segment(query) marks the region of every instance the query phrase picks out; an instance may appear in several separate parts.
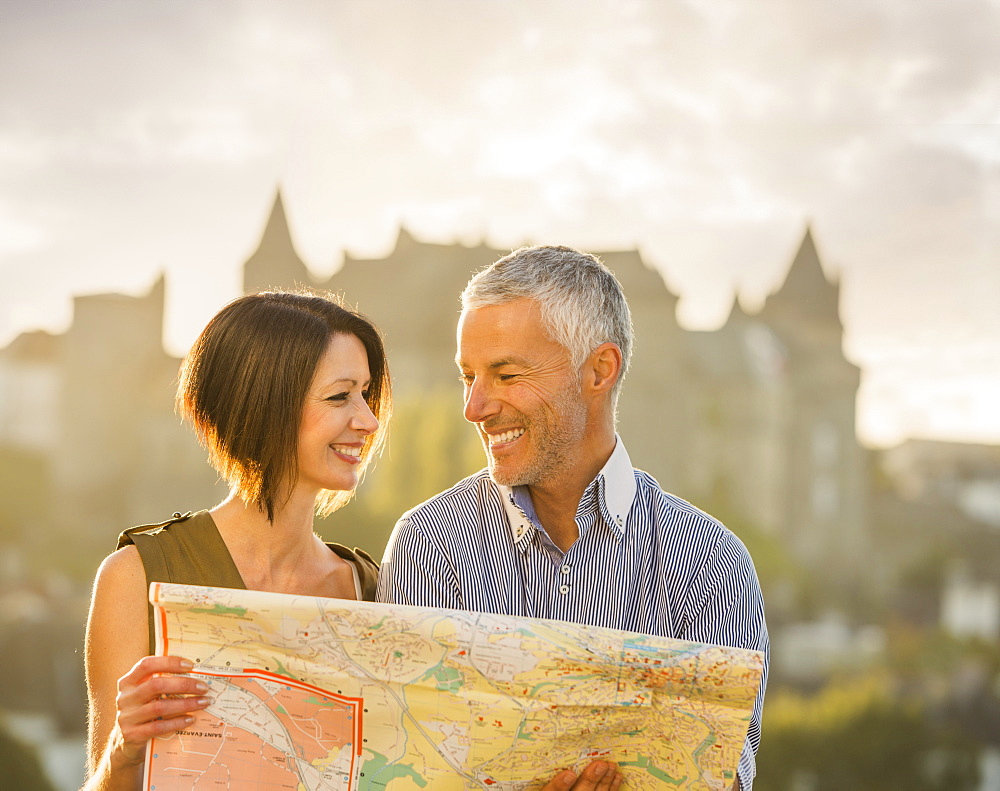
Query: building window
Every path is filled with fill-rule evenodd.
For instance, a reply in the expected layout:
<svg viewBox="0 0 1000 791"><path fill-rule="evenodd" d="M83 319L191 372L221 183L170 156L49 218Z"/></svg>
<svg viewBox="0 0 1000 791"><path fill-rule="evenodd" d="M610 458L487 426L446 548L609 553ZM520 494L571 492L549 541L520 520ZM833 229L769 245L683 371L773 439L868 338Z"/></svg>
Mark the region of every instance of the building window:
<svg viewBox="0 0 1000 791"><path fill-rule="evenodd" d="M819 468L833 468L837 462L839 439L836 427L828 421L823 421L814 425L812 433L812 452L814 467Z"/></svg>
<svg viewBox="0 0 1000 791"><path fill-rule="evenodd" d="M820 472L814 476L812 487L812 512L815 517L826 520L834 517L838 514L840 495L836 477L826 472Z"/></svg>

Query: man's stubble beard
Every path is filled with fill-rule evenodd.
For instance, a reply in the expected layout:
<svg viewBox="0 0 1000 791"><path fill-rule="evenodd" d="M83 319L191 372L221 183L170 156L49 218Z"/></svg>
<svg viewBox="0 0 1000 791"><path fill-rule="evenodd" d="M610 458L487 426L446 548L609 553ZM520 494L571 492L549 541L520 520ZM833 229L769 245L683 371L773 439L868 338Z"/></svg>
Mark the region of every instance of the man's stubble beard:
<svg viewBox="0 0 1000 791"><path fill-rule="evenodd" d="M570 465L586 432L587 424L586 408L579 394L570 390L559 395L553 404L557 425L553 425L550 421L531 421L525 414L518 413L526 429L526 436L531 444L531 458L517 469L499 470L489 449L487 436L481 435L487 457L489 474L496 484L506 486L537 486L555 477Z"/></svg>

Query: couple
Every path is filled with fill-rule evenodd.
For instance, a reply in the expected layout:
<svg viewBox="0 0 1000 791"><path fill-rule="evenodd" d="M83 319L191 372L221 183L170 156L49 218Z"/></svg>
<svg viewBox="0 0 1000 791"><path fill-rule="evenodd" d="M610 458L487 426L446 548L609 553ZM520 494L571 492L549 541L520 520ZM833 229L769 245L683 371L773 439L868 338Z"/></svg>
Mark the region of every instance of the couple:
<svg viewBox="0 0 1000 791"><path fill-rule="evenodd" d="M231 485L231 496L212 510L125 532L98 572L88 622L86 656L90 712L89 779L84 789L137 789L147 740L185 728L209 700L183 657L154 657L147 587L154 580L464 609L559 619L735 647L766 651L767 637L759 585L748 552L731 531L683 501L663 492L653 478L633 468L615 428L616 405L633 343L629 310L618 281L596 258L561 246L518 249L473 277L463 292L456 361L464 384L465 418L478 427L489 467L402 516L390 538L380 570L365 553L322 542L313 532L313 515L330 513L350 497L362 470L381 445L390 409L390 383L380 334L366 319L322 297L283 293L252 294L232 301L209 322L184 362L178 392L179 411L193 426L217 470ZM623 781L613 762L595 761L578 774L568 769L549 780L543 791L618 789ZM763 693L761 688L733 788L751 789Z"/></svg>

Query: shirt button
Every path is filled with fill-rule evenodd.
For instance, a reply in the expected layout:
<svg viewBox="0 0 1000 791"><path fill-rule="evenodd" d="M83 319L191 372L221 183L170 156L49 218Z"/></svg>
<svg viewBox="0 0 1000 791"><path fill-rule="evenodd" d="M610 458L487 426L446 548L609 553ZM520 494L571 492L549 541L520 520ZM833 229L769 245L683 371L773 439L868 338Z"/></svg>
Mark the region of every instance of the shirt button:
<svg viewBox="0 0 1000 791"><path fill-rule="evenodd" d="M564 594L563 595L567 594L569 590L569 586L564 584L564 585L560 586L559 590L560 594Z"/></svg>
<svg viewBox="0 0 1000 791"><path fill-rule="evenodd" d="M563 565L560 570L563 575L567 575L571 572L571 567L568 565Z"/></svg>

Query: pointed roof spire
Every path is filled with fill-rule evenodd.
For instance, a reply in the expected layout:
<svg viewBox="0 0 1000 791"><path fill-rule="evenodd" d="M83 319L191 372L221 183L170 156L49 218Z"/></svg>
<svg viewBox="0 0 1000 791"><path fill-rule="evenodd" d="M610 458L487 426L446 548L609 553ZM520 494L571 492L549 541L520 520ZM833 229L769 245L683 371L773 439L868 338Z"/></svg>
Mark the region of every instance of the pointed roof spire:
<svg viewBox="0 0 1000 791"><path fill-rule="evenodd" d="M270 215L257 250L253 255L283 253L290 252L297 256L295 252L289 229L283 204L283 200L280 187L278 187L275 196Z"/></svg>
<svg viewBox="0 0 1000 791"><path fill-rule="evenodd" d="M257 248L244 265L244 292L250 292L270 288L290 288L297 284L308 284L311 280L308 270L295 249L286 218L280 186L277 189L271 212Z"/></svg>
<svg viewBox="0 0 1000 791"><path fill-rule="evenodd" d="M165 293L166 277L165 271L161 270L147 293L147 297L152 298L157 301L162 301L163 297Z"/></svg>
<svg viewBox="0 0 1000 791"><path fill-rule="evenodd" d="M416 240L410 231L405 226L401 221L398 230L396 244L393 252L396 253L404 250L408 250L412 247Z"/></svg>
<svg viewBox="0 0 1000 791"><path fill-rule="evenodd" d="M763 319L784 320L833 321L840 327L839 310L839 284L836 279L827 279L812 234L811 227L807 224L803 238L783 284L769 296L761 312Z"/></svg>
<svg viewBox="0 0 1000 791"><path fill-rule="evenodd" d="M810 226L807 224L804 236L786 279L782 290L793 294L811 295L819 291L827 291L832 283L836 282L835 278L831 282L824 271L817 251Z"/></svg>
<svg viewBox="0 0 1000 791"><path fill-rule="evenodd" d="M741 322L749 318L741 303L738 291L734 291L733 298L724 326L734 323Z"/></svg>

